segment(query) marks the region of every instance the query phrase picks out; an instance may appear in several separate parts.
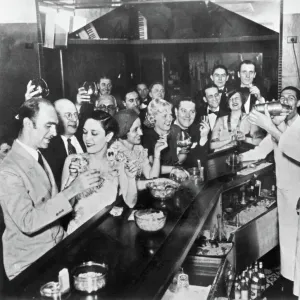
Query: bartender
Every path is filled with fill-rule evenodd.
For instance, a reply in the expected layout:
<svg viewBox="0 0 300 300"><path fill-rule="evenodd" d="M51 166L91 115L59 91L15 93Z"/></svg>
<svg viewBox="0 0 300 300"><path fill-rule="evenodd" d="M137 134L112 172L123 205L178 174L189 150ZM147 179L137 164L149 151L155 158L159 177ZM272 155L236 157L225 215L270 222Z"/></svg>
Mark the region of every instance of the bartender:
<svg viewBox="0 0 300 300"><path fill-rule="evenodd" d="M287 104L292 108L291 112L286 115L278 116L271 118L266 105L264 114L253 109L249 116L249 121L254 124L266 130L268 134L256 148L247 152L242 155L242 160L245 161L263 159L274 149L274 155L276 167L277 195L279 226L280 257L281 259L281 275L290 281L294 281L294 274L296 241L298 221L298 217L295 211L297 201L300 196L299 181L300 183L300 165L282 152L278 145L282 135L299 128L300 126L300 118L297 112L297 108L300 104L300 92L296 87L288 86L281 91L280 103Z"/></svg>
<svg viewBox="0 0 300 300"><path fill-rule="evenodd" d="M284 154L290 158L295 160L300 166L300 151L299 153L300 145L300 118L297 118L297 122L293 122L293 126L287 128L281 136L279 143L279 148ZM293 291L294 295L299 296L300 294L300 220L298 216L298 230L296 244L296 257L295 261L294 284L294 289ZM299 215L300 198L299 198L297 206L297 211ZM296 211L295 209L294 214L295 216Z"/></svg>

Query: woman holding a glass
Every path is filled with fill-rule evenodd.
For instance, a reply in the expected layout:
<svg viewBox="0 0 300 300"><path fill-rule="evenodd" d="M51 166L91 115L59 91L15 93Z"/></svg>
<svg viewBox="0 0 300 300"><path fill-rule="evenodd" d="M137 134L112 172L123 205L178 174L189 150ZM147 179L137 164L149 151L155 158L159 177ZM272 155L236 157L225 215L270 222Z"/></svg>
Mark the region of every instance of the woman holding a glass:
<svg viewBox="0 0 300 300"><path fill-rule="evenodd" d="M242 106L245 101L244 96L239 90L234 90L228 93L227 100L228 105L231 111L229 115L224 116L217 119L215 126L212 133L211 141L210 145L211 149L217 151L236 146L237 141L244 141L251 144L258 145L263 137L261 132L258 126L250 124L248 119L248 115L242 112Z"/></svg>

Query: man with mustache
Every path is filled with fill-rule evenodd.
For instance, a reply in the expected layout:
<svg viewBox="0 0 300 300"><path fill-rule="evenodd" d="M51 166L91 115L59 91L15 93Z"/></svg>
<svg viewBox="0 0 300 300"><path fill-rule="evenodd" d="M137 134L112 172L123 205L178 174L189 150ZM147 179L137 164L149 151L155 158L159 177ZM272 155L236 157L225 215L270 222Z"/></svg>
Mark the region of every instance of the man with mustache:
<svg viewBox="0 0 300 300"><path fill-rule="evenodd" d="M15 121L18 128L18 137L14 142L11 150L1 163L0 176L0 203L3 211L5 223L5 230L2 237L4 265L7 277L11 280L62 240L66 235L59 221L62 217L72 212L74 204L72 200L76 195L99 184L101 178L98 170L91 170L79 175L68 188L59 193L50 167L39 150L47 148L52 138L56 136L56 127L58 123L57 113L51 102L43 98L26 100L20 109Z"/></svg>
<svg viewBox="0 0 300 300"><path fill-rule="evenodd" d="M66 99L61 99L54 102L54 106L58 116L59 122L58 131L58 135L53 138L50 143L47 149L42 150L42 153L46 159L50 166L54 176L57 186L60 187L61 185L61 177L64 164L65 160L68 155L78 153L82 153L86 150L81 136L76 136L79 124L78 112L74 104L70 100Z"/></svg>

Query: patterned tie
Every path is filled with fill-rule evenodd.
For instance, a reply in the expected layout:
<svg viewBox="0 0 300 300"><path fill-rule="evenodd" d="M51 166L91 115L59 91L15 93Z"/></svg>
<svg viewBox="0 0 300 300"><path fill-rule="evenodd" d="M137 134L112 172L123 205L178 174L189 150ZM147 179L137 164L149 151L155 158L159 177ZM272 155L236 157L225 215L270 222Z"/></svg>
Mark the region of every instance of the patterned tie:
<svg viewBox="0 0 300 300"><path fill-rule="evenodd" d="M71 140L70 138L67 139L68 145L68 155L75 154L77 154L75 147L72 145Z"/></svg>

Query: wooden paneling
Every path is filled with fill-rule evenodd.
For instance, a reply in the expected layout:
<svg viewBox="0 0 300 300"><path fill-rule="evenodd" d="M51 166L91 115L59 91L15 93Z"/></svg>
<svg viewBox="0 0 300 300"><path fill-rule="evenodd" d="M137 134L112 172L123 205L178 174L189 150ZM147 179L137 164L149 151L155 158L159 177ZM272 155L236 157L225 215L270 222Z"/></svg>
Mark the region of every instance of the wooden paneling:
<svg viewBox="0 0 300 300"><path fill-rule="evenodd" d="M0 107L0 137L3 133L3 128L6 124L9 128L18 107L23 103L27 84L30 79L39 76L38 68L37 41L37 26L34 22L30 24L26 23L12 24L0 24Z"/></svg>

